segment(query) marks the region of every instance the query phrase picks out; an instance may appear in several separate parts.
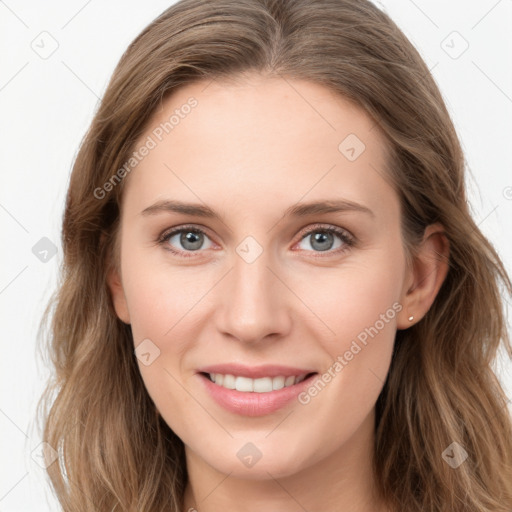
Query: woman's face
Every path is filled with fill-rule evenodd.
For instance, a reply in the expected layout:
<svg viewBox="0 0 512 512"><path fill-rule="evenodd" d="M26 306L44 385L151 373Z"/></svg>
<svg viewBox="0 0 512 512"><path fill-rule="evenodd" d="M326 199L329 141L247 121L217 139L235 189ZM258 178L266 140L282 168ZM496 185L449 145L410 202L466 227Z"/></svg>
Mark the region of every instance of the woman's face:
<svg viewBox="0 0 512 512"><path fill-rule="evenodd" d="M127 178L121 218L121 287L110 284L119 318L131 324L138 365L147 390L162 417L184 442L189 460L202 461L221 473L255 479L290 475L339 456L348 460L369 455L374 426L374 407L388 373L396 330L403 327L408 313L401 305L410 283L400 232L400 209L397 195L384 178L385 144L372 120L350 103L321 86L306 81L263 78L255 75L239 83L201 81L178 90L161 105L138 144L140 161ZM216 384L208 378L207 372L222 375ZM333 208L313 205L328 202Z"/></svg>

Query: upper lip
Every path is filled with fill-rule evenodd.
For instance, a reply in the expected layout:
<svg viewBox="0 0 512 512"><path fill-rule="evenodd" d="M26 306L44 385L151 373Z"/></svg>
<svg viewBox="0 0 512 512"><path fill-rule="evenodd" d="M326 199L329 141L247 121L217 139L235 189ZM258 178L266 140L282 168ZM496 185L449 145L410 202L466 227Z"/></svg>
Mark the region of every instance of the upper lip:
<svg viewBox="0 0 512 512"><path fill-rule="evenodd" d="M234 376L238 376L252 378L272 377L283 376L297 376L306 375L310 373L316 373L314 370L308 369L277 365L248 366L240 364L227 363L225 364L211 365L197 369L198 373L223 374L223 375L230 374Z"/></svg>

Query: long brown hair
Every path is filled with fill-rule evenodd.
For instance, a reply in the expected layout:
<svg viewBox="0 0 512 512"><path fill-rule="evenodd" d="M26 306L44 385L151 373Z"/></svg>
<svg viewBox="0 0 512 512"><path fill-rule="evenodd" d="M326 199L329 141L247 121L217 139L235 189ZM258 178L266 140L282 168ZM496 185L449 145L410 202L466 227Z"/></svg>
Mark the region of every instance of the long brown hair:
<svg viewBox="0 0 512 512"><path fill-rule="evenodd" d="M103 187L125 163L161 100L179 87L200 79L228 78L248 71L318 83L359 104L375 121L389 143L388 175L401 201L403 241L410 259L427 225L440 221L450 244L449 273L429 312L413 327L397 332L390 371L376 405L375 478L382 496L393 510L444 512L480 511L509 512L512 508L512 427L507 398L492 368L500 343L512 358L501 291L512 294L511 282L497 253L475 223L468 208L464 181L465 159L453 125L435 81L416 49L388 16L366 0L181 0L165 11L134 40L120 60L73 164L62 227L63 262L60 282L41 325L50 320L47 350L55 370L37 410L44 419L44 440L59 452L59 459L46 469L64 511L179 511L187 478L183 444L156 412L137 367L130 327L117 319L106 282L108 269L117 263L116 239L124 180L112 187ZM458 468L450 467L442 453L456 442L469 456Z"/></svg>

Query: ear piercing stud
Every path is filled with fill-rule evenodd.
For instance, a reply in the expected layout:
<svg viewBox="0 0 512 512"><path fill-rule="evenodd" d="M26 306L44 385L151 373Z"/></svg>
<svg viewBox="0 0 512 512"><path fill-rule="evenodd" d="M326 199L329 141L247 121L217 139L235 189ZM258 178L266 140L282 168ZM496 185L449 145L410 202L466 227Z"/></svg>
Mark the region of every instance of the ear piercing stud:
<svg viewBox="0 0 512 512"><path fill-rule="evenodd" d="M414 316L412 315L410 316L409 316L408 320L412 322L414 318Z"/></svg>

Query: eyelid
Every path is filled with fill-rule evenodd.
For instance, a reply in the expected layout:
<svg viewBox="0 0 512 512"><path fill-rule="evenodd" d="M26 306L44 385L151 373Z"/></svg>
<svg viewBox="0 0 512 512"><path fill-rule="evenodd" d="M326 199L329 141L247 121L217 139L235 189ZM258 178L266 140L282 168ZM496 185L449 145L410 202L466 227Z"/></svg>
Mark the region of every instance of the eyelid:
<svg viewBox="0 0 512 512"><path fill-rule="evenodd" d="M178 225L171 228L166 229L159 235L158 240L161 240L170 236L170 235L178 233L182 231L187 231L200 232L205 234L209 236L209 229L203 225L197 224L186 224L182 225Z"/></svg>
<svg viewBox="0 0 512 512"><path fill-rule="evenodd" d="M299 237L299 241L303 240L307 236L316 231L323 231L332 232L338 235L343 238L349 239L350 241L355 243L355 238L347 229L334 225L326 223L314 223L301 230Z"/></svg>

